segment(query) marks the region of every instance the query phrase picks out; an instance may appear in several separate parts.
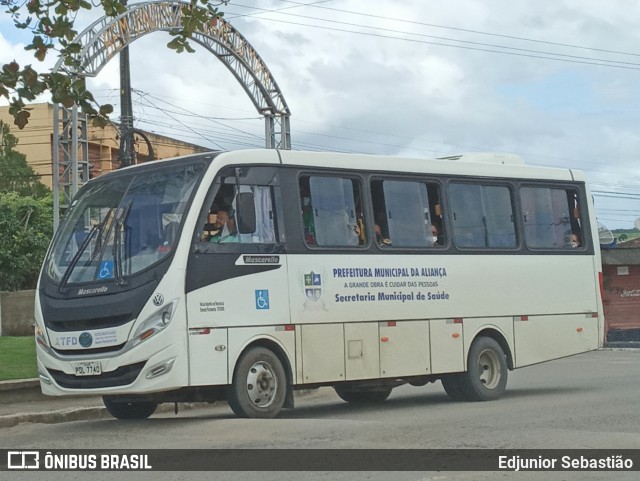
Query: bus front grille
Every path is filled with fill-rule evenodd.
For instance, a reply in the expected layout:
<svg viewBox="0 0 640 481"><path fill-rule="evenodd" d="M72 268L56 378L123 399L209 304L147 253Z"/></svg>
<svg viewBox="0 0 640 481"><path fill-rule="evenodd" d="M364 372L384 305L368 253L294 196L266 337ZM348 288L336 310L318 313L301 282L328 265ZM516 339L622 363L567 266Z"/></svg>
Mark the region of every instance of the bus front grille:
<svg viewBox="0 0 640 481"><path fill-rule="evenodd" d="M79 331L101 329L112 328L121 326L133 320L134 316L130 313L105 317L100 318L84 319L69 321L54 321L45 319L45 323L46 327L54 331L59 332Z"/></svg>
<svg viewBox="0 0 640 481"><path fill-rule="evenodd" d="M122 349L127 343L123 343L118 345L99 348L89 349L83 349L63 350L52 348L57 354L64 356L89 355L93 355L112 352L116 352Z"/></svg>
<svg viewBox="0 0 640 481"><path fill-rule="evenodd" d="M94 376L78 376L67 374L58 370L48 369L48 371L59 386L71 389L89 389L121 386L128 385L134 382L146 363L146 361L142 361L131 365L123 366L113 371Z"/></svg>

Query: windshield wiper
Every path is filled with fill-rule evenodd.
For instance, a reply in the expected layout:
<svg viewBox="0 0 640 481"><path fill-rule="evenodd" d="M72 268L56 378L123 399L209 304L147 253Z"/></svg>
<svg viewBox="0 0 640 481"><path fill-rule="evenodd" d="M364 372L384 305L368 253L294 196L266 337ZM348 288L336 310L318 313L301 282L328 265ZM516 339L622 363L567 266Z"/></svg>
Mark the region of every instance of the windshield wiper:
<svg viewBox="0 0 640 481"><path fill-rule="evenodd" d="M85 239L70 262L63 275L57 291L62 294L66 292L66 286L73 270L74 270L82 255L95 235L98 231L102 232L106 219L108 219L108 214L101 223L93 225Z"/></svg>
<svg viewBox="0 0 640 481"><path fill-rule="evenodd" d="M114 235L114 249L113 253L114 259L114 267L116 280L119 286L123 286L126 284L123 273L122 264L122 252L121 245L122 241L121 236L124 225L130 212L133 200L130 200L120 216L115 220Z"/></svg>

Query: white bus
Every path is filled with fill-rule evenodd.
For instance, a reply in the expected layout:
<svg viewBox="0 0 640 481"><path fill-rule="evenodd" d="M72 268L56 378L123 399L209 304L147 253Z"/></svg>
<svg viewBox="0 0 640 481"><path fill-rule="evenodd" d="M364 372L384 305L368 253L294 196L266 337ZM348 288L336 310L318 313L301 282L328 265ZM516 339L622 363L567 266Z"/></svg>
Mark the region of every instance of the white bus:
<svg viewBox="0 0 640 481"><path fill-rule="evenodd" d="M272 417L294 404L293 391L331 385L342 399L353 404L386 400L393 388L406 383L418 386L439 380L452 400L481 401L497 399L505 392L508 370L601 348L604 322L600 287L601 271L595 215L584 175L573 170L530 167L514 156L473 154L436 160L272 150L251 150L195 155L130 167L92 179L79 191L52 242L41 273L36 299L36 334L39 376L44 395L101 395L109 412L119 419L149 417L161 402L227 400L235 413L243 417Z"/></svg>

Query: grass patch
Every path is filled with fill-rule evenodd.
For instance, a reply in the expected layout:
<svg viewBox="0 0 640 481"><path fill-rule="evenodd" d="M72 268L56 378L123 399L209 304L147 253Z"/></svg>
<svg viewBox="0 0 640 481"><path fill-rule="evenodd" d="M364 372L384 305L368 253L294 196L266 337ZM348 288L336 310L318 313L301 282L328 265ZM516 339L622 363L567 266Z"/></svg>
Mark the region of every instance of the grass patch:
<svg viewBox="0 0 640 481"><path fill-rule="evenodd" d="M34 336L16 337L10 337L4 336L0 338L0 381L6 380L25 379L38 378L37 371L35 341Z"/></svg>

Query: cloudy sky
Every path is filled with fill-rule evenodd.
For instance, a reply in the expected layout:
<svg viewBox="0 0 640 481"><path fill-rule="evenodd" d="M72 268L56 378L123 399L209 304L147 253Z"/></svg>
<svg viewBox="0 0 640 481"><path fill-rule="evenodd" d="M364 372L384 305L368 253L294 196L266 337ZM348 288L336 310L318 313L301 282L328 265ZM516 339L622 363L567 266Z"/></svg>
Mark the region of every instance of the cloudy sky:
<svg viewBox="0 0 640 481"><path fill-rule="evenodd" d="M640 95L639 2L616 0L402 0L373 2L362 0L231 0L224 10L226 19L246 38L265 61L290 106L293 149L347 151L429 158L469 151L497 151L518 153L529 164L582 169L588 174L595 195L598 220L611 228L631 228L640 214ZM239 83L211 53L196 45L197 53L177 55L163 46L172 38L166 33L153 33L133 43L130 49L135 126L215 149L251 148L264 146L264 123ZM27 37L15 31L6 14L0 14L0 63L16 59L22 63L38 63L23 50ZM100 101L118 104L118 62L113 60L89 84ZM89 16L79 20L79 31L89 24Z"/></svg>

